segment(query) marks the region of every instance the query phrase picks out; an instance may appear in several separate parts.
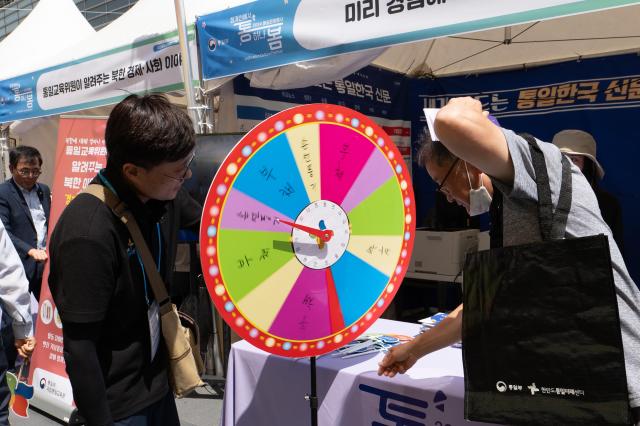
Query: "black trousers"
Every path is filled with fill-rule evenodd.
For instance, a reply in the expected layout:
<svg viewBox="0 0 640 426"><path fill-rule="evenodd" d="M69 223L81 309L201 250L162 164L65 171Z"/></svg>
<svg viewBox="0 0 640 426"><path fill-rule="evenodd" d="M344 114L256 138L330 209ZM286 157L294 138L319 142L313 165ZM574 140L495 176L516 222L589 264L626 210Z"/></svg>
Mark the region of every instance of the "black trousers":
<svg viewBox="0 0 640 426"><path fill-rule="evenodd" d="M114 422L114 426L179 426L180 424L174 397L172 392L170 391L164 398L148 407L147 407L134 415Z"/></svg>
<svg viewBox="0 0 640 426"><path fill-rule="evenodd" d="M3 347L3 352L6 357L6 362L9 369L13 369L15 365L17 357L17 351L14 344L15 338L12 325L13 319L3 310L0 320L0 336L2 341Z"/></svg>
<svg viewBox="0 0 640 426"><path fill-rule="evenodd" d="M11 395L6 379L6 374L8 366L3 344L2 343L2 339L0 339L0 426L9 426L9 404Z"/></svg>

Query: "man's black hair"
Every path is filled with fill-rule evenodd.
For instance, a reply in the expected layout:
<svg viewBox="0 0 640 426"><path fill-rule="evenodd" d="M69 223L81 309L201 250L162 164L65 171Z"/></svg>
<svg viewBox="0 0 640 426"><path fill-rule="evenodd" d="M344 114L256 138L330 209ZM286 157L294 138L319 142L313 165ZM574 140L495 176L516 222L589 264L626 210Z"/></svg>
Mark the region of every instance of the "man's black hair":
<svg viewBox="0 0 640 426"><path fill-rule="evenodd" d="M119 173L124 163L131 163L146 168L150 168L165 162L174 162L184 158L195 148L195 134L191 120L185 112L170 103L166 97L160 94L149 94L144 96L130 95L118 104L112 111L107 122L105 137L107 152L107 168Z"/></svg>
<svg viewBox="0 0 640 426"><path fill-rule="evenodd" d="M29 146L17 146L19 147L12 148L9 153L9 163L12 168L16 168L19 161L24 160L29 163L37 159L40 167L43 161L40 152L36 148Z"/></svg>
<svg viewBox="0 0 640 426"><path fill-rule="evenodd" d="M428 161L434 161L440 167L451 164L457 157L448 150L448 148L438 141L432 141L427 131L425 131L421 138L421 145L418 151L417 158L417 164L425 169Z"/></svg>

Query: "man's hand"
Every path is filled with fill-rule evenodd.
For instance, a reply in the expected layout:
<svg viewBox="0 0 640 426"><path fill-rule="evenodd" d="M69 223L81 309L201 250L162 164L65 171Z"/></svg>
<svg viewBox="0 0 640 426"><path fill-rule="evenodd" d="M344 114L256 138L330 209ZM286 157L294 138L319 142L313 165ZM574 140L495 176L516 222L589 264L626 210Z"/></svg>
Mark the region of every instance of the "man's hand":
<svg viewBox="0 0 640 426"><path fill-rule="evenodd" d="M29 337L24 339L15 339L15 346L19 355L25 358L30 358L35 348L36 344L36 339L33 337Z"/></svg>
<svg viewBox="0 0 640 426"><path fill-rule="evenodd" d="M392 378L398 373L403 374L416 363L420 357L414 353L414 346L412 342L408 342L401 345L395 346L391 348L379 364L378 375L383 375Z"/></svg>
<svg viewBox="0 0 640 426"><path fill-rule="evenodd" d="M27 254L31 257L38 262L46 262L48 259L48 255L46 251L47 250L37 249L33 249L29 250Z"/></svg>

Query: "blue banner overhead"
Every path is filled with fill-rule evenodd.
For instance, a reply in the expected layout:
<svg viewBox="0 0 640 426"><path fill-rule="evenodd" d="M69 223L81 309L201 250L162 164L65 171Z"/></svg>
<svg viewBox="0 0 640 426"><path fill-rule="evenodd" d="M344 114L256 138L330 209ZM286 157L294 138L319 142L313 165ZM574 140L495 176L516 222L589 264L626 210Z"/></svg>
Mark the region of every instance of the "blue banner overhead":
<svg viewBox="0 0 640 426"><path fill-rule="evenodd" d="M106 52L0 81L0 123L59 114L116 103L130 94L152 91L165 92L184 88L180 69L182 60L177 37L175 31ZM192 31L190 44L191 56L195 55L194 33Z"/></svg>
<svg viewBox="0 0 640 426"><path fill-rule="evenodd" d="M281 110L298 104L319 103L330 103L345 106L371 116L379 117L389 120L408 120L408 113L406 109L408 98L408 80L403 75L370 66L343 78L330 81L301 89L272 90L251 87L248 78L238 78L234 80L234 91L238 108L238 119L258 121L250 125L252 126Z"/></svg>
<svg viewBox="0 0 640 426"><path fill-rule="evenodd" d="M292 63L385 46L558 17L640 3L632 0L524 0L507 2L503 1L451 0L324 0L259 0L201 17L197 21L203 76L205 80L284 65Z"/></svg>
<svg viewBox="0 0 640 426"><path fill-rule="evenodd" d="M640 282L640 265L632 259L640 259L640 224L636 219L640 214L640 198L634 184L636 180L637 158L640 158L640 127L636 125L640 109L640 57L635 54L567 62L530 69L473 76L412 80L411 89L412 135L421 135L426 124L422 108L438 108L446 104L451 97L471 96L482 100L485 109L498 118L501 126L519 132L527 132L545 141L551 141L555 133L565 129L579 129L591 133L597 141L597 158L607 172L600 185L619 199L622 208L624 228L624 254L629 270L636 282ZM419 219L424 217L432 202L434 189L424 171L414 168L414 186ZM413 137L413 150L417 149L418 141Z"/></svg>

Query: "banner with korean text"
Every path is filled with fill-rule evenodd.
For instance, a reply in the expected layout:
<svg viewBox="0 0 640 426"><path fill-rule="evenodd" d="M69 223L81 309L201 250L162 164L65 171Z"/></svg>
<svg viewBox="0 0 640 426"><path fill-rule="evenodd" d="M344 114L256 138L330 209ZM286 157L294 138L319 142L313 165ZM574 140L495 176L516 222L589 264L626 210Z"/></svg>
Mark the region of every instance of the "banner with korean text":
<svg viewBox="0 0 640 426"><path fill-rule="evenodd" d="M133 93L142 93L150 91L165 92L183 89L181 69L182 61L177 33L172 32L116 49L101 54L41 70L6 80L0 81L0 123L37 117L61 114L116 103ZM195 31L189 33L190 45L190 55L196 59ZM194 75L198 76L197 61L192 61Z"/></svg>
<svg viewBox="0 0 640 426"><path fill-rule="evenodd" d="M259 0L198 18L196 23L204 80L280 66L292 63L374 48L558 17L640 3L632 0L530 0L508 1L448 0L287 0Z"/></svg>
<svg viewBox="0 0 640 426"><path fill-rule="evenodd" d="M502 127L531 134L543 141L550 142L556 132L566 129L579 129L592 133L597 143L597 158L606 172L601 186L616 197L621 204L624 228L623 254L628 268L637 285L640 282L640 238L640 221L640 200L637 189L637 160L640 156L640 127L637 120L640 115L640 57L636 54L630 54L566 62L529 69L525 72L519 70L472 76L411 80L410 108L412 117L413 151L419 148L418 135L423 134L426 123L423 108L441 108L453 97L470 96L480 99L485 109L498 119ZM433 202L435 187L424 170L414 165L414 186L418 220L423 219Z"/></svg>
<svg viewBox="0 0 640 426"><path fill-rule="evenodd" d="M106 165L106 148L104 138L106 118L79 117L75 118L59 118L58 142L55 163L56 167L52 189L52 199L49 226L49 238L58 219L64 209L78 193L88 185L100 169ZM35 330L37 345L32 358L29 381L34 388L34 396L31 403L38 408L67 422L74 409L72 390L65 368L63 353L62 323L52 298L48 283L49 263L47 263L44 270L39 309Z"/></svg>
<svg viewBox="0 0 640 426"><path fill-rule="evenodd" d="M409 167L411 163L411 129L410 112L407 108L409 96L409 80L400 74L372 66L368 66L343 78L300 89L275 90L254 88L250 86L249 80L241 76L234 79L234 89L236 108L237 127L233 131L246 132L270 116L278 112L301 104L318 103L327 103L345 106L367 115L383 128L397 146Z"/></svg>

